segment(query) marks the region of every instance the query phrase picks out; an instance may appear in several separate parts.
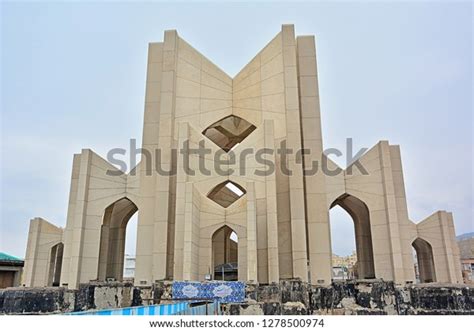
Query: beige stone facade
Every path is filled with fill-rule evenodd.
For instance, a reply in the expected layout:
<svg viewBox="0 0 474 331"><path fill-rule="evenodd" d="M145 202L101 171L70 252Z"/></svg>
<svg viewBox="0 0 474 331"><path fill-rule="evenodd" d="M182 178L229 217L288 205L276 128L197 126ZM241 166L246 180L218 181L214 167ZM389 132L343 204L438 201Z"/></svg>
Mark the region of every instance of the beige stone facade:
<svg viewBox="0 0 474 331"><path fill-rule="evenodd" d="M149 44L142 148L152 152L152 157L142 156L142 161L133 171L110 175L107 170L118 172L112 164L88 149L74 156L66 228L62 229L38 218L31 221L24 278L26 286L44 286L56 284L73 288L93 280L122 280L126 223L138 210L135 285L148 285L163 279L204 281L221 262L237 262L239 280L269 283L282 279L298 277L313 284L328 285L331 281L331 247L329 209L338 204L354 219L359 278L381 278L401 283L415 280L411 247L416 249L423 281L462 283L458 248L455 240L452 213L439 210L416 225L408 217L400 149L386 141L380 141L359 159L367 174L354 167L353 171L340 169L336 175L319 171L315 174L305 174L304 169L314 161L327 163L329 169L338 170L338 166L322 156L323 152L315 44L314 36L295 36L293 25L283 25L281 30L233 79L172 31L165 31L163 42ZM285 164L292 173L290 177L279 169L258 176L255 171L268 169L255 155L244 152L247 148L275 150L283 142L292 150L309 149L307 155L289 154ZM189 169L197 171L191 175L182 157L171 152L182 147L187 141L191 148L207 148L212 152L205 156L189 153ZM278 153L266 153L265 159L278 165L282 160ZM217 153L223 161L224 174L216 169L214 157ZM176 171L171 175L156 171L156 166ZM233 231L239 239L230 241L228 237ZM199 164L206 166L207 172L199 171ZM232 156L246 164L231 162ZM162 159L154 158L158 150Z"/></svg>

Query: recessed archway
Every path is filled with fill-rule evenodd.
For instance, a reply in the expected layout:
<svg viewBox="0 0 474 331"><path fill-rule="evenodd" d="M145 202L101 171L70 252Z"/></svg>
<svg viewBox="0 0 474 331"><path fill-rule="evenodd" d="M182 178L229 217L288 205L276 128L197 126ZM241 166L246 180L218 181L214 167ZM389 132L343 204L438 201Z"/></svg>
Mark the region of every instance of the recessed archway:
<svg viewBox="0 0 474 331"><path fill-rule="evenodd" d="M126 198L122 198L112 204L105 209L101 231L99 258L98 275L98 280L103 281L123 281L125 252L126 232L128 222L131 218L138 210L137 206L133 202Z"/></svg>
<svg viewBox="0 0 474 331"><path fill-rule="evenodd" d="M50 258L48 274L48 286L60 286L60 280L62 264L63 257L64 243L58 243L52 247L50 251Z"/></svg>
<svg viewBox="0 0 474 331"><path fill-rule="evenodd" d="M420 238L418 238L413 241L412 245L416 253L416 262L420 283L436 282L436 277L434 261L432 247L427 241Z"/></svg>
<svg viewBox="0 0 474 331"><path fill-rule="evenodd" d="M355 264L354 277L358 279L371 279L375 278L375 272L371 229L369 209L365 203L359 199L349 194L343 194L331 204L331 208L339 206L347 212L353 220L354 230L357 261Z"/></svg>
<svg viewBox="0 0 474 331"><path fill-rule="evenodd" d="M212 237L212 253L213 279L217 280L234 281L238 280L238 236L229 226L223 226L214 233Z"/></svg>
<svg viewBox="0 0 474 331"><path fill-rule="evenodd" d="M239 117L234 115L230 115L212 124L201 133L208 138L225 151L228 152L239 144L251 133L257 128L254 125Z"/></svg>

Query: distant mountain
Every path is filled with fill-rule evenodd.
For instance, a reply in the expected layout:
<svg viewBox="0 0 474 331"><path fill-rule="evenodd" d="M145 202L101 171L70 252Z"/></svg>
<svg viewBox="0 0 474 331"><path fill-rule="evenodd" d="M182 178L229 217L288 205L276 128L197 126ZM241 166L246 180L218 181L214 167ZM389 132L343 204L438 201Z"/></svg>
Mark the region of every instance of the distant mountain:
<svg viewBox="0 0 474 331"><path fill-rule="evenodd" d="M468 232L470 233L466 233L458 236L456 238L458 241L467 239L472 238L474 237L474 232Z"/></svg>

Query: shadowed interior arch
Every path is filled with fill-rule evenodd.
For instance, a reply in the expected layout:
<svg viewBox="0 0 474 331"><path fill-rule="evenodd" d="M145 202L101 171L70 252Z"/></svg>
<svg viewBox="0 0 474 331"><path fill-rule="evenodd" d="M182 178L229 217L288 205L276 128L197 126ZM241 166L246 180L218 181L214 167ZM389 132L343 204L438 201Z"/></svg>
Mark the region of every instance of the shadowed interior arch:
<svg viewBox="0 0 474 331"><path fill-rule="evenodd" d="M375 272L373 252L370 218L369 211L367 205L359 199L349 194L343 194L332 203L330 209L337 205L344 209L351 217L353 219L356 243L357 265L357 278L362 279L370 279L375 278Z"/></svg>
<svg viewBox="0 0 474 331"><path fill-rule="evenodd" d="M432 247L427 241L420 238L418 238L413 241L412 245L416 251L416 255L419 273L420 282L423 283L436 282L436 277L434 261Z"/></svg>
<svg viewBox="0 0 474 331"><path fill-rule="evenodd" d="M125 240L127 223L130 219L138 210L137 206L127 198L123 198L118 200L106 208L104 213L103 222L101 229L100 250L99 255L98 280L103 281L109 279L113 279L119 281L123 281L123 274L125 250Z"/></svg>
<svg viewBox="0 0 474 331"><path fill-rule="evenodd" d="M245 189L238 184L229 180L227 180L213 188L208 194L207 197L220 205L225 208L229 207L232 204L236 201L246 193Z"/></svg>
<svg viewBox="0 0 474 331"><path fill-rule="evenodd" d="M60 280L62 264L64 247L64 243L58 243L52 247L50 253L50 260L48 274L48 286L60 286Z"/></svg>
<svg viewBox="0 0 474 331"><path fill-rule="evenodd" d="M225 151L228 152L237 145L241 142L251 133L257 128L247 121L239 117L234 115L230 115L212 124L201 133L208 138Z"/></svg>

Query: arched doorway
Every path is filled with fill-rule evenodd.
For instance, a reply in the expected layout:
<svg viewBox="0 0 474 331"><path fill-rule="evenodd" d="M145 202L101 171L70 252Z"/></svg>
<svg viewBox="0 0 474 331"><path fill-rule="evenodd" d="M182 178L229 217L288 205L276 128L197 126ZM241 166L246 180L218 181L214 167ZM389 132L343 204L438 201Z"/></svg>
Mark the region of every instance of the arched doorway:
<svg viewBox="0 0 474 331"><path fill-rule="evenodd" d="M50 258L48 276L48 286L60 286L60 279L62 263L63 256L64 244L62 243L58 243L51 248L50 253Z"/></svg>
<svg viewBox="0 0 474 331"><path fill-rule="evenodd" d="M423 283L436 282L436 277L434 261L432 247L427 241L420 238L418 238L413 241L412 245L415 251L416 255L416 263L420 282Z"/></svg>
<svg viewBox="0 0 474 331"><path fill-rule="evenodd" d="M234 281L238 280L238 236L229 226L223 226L214 233L212 237L212 249L213 271L213 279L217 280Z"/></svg>
<svg viewBox="0 0 474 331"><path fill-rule="evenodd" d="M348 280L357 278L357 262L355 236L354 227L354 223L351 216L341 207L336 205L329 210L330 228L331 240L332 262L332 280Z"/></svg>
<svg viewBox="0 0 474 331"><path fill-rule="evenodd" d="M354 229L357 262L354 263L354 278L361 279L371 279L375 278L375 272L370 221L370 216L368 208L364 202L354 196L347 194L343 194L331 204L331 208L339 206L349 214L353 221Z"/></svg>
<svg viewBox="0 0 474 331"><path fill-rule="evenodd" d="M103 281L122 281L124 272L125 247L127 223L130 219L138 210L137 206L127 198L123 198L115 202L105 209L101 231L99 259L98 274L98 280Z"/></svg>

